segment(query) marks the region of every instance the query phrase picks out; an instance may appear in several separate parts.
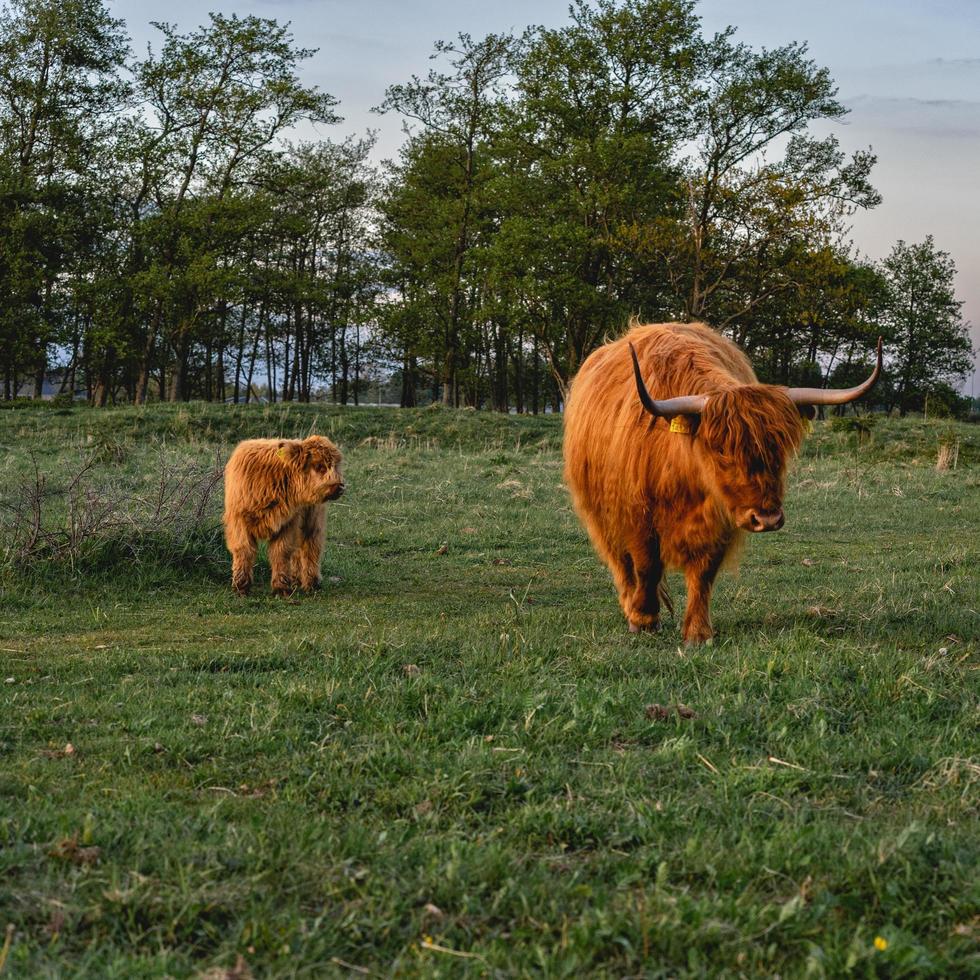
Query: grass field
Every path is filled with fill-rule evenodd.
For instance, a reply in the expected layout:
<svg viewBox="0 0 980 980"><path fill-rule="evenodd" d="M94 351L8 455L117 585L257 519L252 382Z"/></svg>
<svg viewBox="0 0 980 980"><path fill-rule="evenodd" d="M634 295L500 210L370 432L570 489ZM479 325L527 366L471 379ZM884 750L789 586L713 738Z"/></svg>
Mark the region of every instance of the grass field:
<svg viewBox="0 0 980 980"><path fill-rule="evenodd" d="M0 932L9 924L0 972L9 977L120 977L525 976L980 976L978 681L980 612L980 430L918 421L881 422L865 445L820 422L794 472L784 531L749 541L739 574L722 578L712 606L718 641L698 650L679 649L677 621L658 636L631 637L561 485L560 422L470 412L191 406L104 410L23 408L0 412L0 698ZM264 559L252 598L231 595L213 472L239 437L306 434L312 426L345 449L348 495L329 508L324 590L313 598L272 599ZM934 470L938 442L960 438L957 470Z"/></svg>

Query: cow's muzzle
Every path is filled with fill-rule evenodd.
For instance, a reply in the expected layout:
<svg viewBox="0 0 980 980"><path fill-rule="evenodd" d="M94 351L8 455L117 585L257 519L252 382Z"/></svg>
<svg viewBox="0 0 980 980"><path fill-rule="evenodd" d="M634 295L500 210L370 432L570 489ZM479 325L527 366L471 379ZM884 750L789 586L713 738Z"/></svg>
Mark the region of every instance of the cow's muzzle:
<svg viewBox="0 0 980 980"><path fill-rule="evenodd" d="M324 494L324 500L327 501L335 500L342 496L346 489L346 484L342 482L341 483L335 484L327 488Z"/></svg>
<svg viewBox="0 0 980 980"><path fill-rule="evenodd" d="M780 530L786 522L782 508L771 511L751 510L747 516L745 528L755 533Z"/></svg>

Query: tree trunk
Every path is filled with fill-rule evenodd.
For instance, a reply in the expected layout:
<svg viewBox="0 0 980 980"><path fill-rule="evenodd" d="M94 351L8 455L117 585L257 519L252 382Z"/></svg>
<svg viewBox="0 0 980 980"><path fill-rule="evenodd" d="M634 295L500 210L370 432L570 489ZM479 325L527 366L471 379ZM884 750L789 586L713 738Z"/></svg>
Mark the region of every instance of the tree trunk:
<svg viewBox="0 0 980 980"><path fill-rule="evenodd" d="M239 403L241 391L240 392L241 373L245 355L244 351L245 343L245 328L247 317L247 304L243 299L241 315L239 323L237 352L236 357L235 374L233 390L233 397L235 405Z"/></svg>
<svg viewBox="0 0 980 980"><path fill-rule="evenodd" d="M355 406L359 405L360 360L360 329L359 324L355 324L355 331L354 373L353 401Z"/></svg>
<svg viewBox="0 0 980 980"><path fill-rule="evenodd" d="M46 361L46 348L42 348L39 358L38 365L34 377L34 389L33 398L40 399L43 395L43 387L45 378L47 362Z"/></svg>
<svg viewBox="0 0 980 980"><path fill-rule="evenodd" d="M536 416L539 412L539 390L540 374L539 363L538 342L536 334L533 340L533 347L532 351L533 361L532 404L532 411Z"/></svg>
<svg viewBox="0 0 980 980"><path fill-rule="evenodd" d="M142 357L140 362L139 375L137 383L137 404L145 405L149 381L153 351L162 317L163 301L158 299L151 324L148 329ZM161 401L162 399L162 387L161 389Z"/></svg>
<svg viewBox="0 0 980 980"><path fill-rule="evenodd" d="M111 391L111 380L115 369L116 351L115 346L109 345L106 349L100 367L95 387L92 393L92 405L102 408L107 405Z"/></svg>
<svg viewBox="0 0 980 980"><path fill-rule="evenodd" d="M185 401L189 400L188 379L190 344L190 325L181 324L178 333L177 343L175 349L176 363L171 379L170 391L168 400L172 402Z"/></svg>
<svg viewBox="0 0 980 980"><path fill-rule="evenodd" d="M269 324L267 322L265 330L266 363L267 371L267 383L268 395L270 402L276 403L276 390L275 379L274 360L269 328Z"/></svg>
<svg viewBox="0 0 980 980"><path fill-rule="evenodd" d="M262 333L264 314L264 305L260 304L258 315L258 319L249 362L246 382L245 401L247 405L250 401L252 392L254 369L257 357L257 353Z"/></svg>
<svg viewBox="0 0 980 980"><path fill-rule="evenodd" d="M415 386L416 365L414 357L406 353L403 358L402 383L400 401L401 407L414 408L417 404Z"/></svg>

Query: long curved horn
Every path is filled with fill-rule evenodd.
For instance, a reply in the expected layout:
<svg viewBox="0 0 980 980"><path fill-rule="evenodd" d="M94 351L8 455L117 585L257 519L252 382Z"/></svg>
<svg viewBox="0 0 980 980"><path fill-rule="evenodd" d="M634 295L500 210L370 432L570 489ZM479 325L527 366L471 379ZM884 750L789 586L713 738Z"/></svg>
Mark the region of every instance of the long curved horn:
<svg viewBox="0 0 980 980"><path fill-rule="evenodd" d="M869 378L858 386L848 389L788 388L787 393L792 401L798 405L835 405L848 403L857 399L869 391L875 384L879 378L882 367L882 338L879 336L877 344L877 359L876 364Z"/></svg>
<svg viewBox="0 0 980 980"><path fill-rule="evenodd" d="M689 395L660 400L656 400L651 397L643 381L636 353L632 343L629 343L638 395L645 410L652 416L670 419L678 415L700 415L708 399L707 395Z"/></svg>

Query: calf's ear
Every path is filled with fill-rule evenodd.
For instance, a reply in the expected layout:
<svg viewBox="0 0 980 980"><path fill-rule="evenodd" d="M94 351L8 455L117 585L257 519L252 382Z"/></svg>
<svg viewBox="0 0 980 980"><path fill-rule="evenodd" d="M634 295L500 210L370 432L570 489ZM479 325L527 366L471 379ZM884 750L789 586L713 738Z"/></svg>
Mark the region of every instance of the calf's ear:
<svg viewBox="0 0 980 980"><path fill-rule="evenodd" d="M295 444L295 464L300 468L304 470L310 470L318 461L320 457L316 447L304 443Z"/></svg>
<svg viewBox="0 0 980 980"><path fill-rule="evenodd" d="M276 453L277 457L287 464L295 466L303 466L306 453L302 444L291 441L281 440Z"/></svg>

